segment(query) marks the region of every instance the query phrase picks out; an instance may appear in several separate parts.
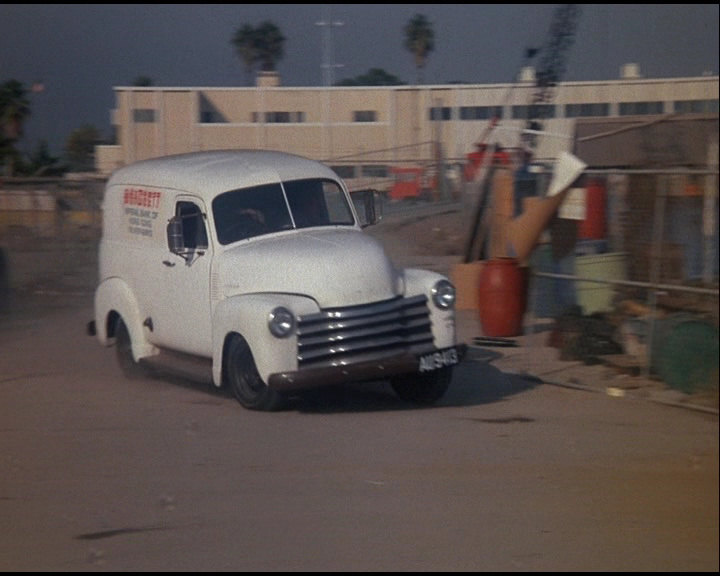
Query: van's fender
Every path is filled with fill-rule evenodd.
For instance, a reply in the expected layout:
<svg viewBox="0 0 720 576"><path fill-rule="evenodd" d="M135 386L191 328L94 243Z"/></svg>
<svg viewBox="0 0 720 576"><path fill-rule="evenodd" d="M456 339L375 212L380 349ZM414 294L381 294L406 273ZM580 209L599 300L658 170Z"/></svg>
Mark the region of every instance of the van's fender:
<svg viewBox="0 0 720 576"><path fill-rule="evenodd" d="M133 357L137 361L144 357L152 356L158 354L158 349L147 341L137 300L129 285L122 279L115 277L102 281L95 292L95 322L97 337L102 345L108 346L113 344L114 340L109 331L109 320L112 312L116 312L123 320L131 337Z"/></svg>
<svg viewBox="0 0 720 576"><path fill-rule="evenodd" d="M442 348L454 346L456 342L455 307L444 310L439 309L432 301L432 291L437 282L441 280L449 280L444 275L428 270L408 268L404 270L405 286L405 296L410 297L422 294L426 295L428 299L428 307L432 324L432 331L434 338L434 343L437 348Z"/></svg>
<svg viewBox="0 0 720 576"><path fill-rule="evenodd" d="M295 332L284 338L279 338L271 334L268 327L268 320L271 313L277 306L282 306L290 310L296 318L300 315L319 312L320 308L313 298L291 294L274 293L270 294L254 294L233 296L219 302L216 306L213 313L213 381L216 386L222 386L223 356L228 339L235 334L240 335L249 344L259 376L267 383L270 375L274 373L297 370L297 336Z"/></svg>

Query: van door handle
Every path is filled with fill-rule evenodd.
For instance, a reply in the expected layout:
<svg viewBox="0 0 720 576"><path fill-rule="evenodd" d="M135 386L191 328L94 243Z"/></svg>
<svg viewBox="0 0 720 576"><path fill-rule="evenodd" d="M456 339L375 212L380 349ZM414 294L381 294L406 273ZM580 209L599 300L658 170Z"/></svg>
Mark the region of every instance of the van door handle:
<svg viewBox="0 0 720 576"><path fill-rule="evenodd" d="M175 265L175 263L168 260L163 260L163 264L168 267L174 267Z"/></svg>

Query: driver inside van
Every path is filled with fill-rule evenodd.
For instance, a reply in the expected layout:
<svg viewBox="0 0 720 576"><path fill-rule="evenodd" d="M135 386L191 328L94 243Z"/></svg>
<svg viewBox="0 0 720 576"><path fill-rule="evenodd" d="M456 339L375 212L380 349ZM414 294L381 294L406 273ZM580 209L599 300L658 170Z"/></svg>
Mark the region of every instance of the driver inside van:
<svg viewBox="0 0 720 576"><path fill-rule="evenodd" d="M302 187L295 188L285 185L288 190L288 199L292 212L296 227L299 228L328 224L327 210L325 203L323 191L320 182L312 186L306 184Z"/></svg>
<svg viewBox="0 0 720 576"><path fill-rule="evenodd" d="M241 238L247 238L265 233L266 231L266 223L264 214L258 209L246 207L235 211L233 227Z"/></svg>

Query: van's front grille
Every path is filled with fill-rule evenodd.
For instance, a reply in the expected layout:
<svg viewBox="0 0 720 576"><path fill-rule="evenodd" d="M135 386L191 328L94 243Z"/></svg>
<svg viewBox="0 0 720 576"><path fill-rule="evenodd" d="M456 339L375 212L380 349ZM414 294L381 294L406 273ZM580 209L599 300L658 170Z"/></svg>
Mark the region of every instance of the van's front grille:
<svg viewBox="0 0 720 576"><path fill-rule="evenodd" d="M432 349L433 339L426 296L422 295L409 298L397 298L381 302L350 307L326 309L318 313L301 316L298 320L298 364L300 369L310 367L342 366L391 356L405 352L415 353Z"/></svg>

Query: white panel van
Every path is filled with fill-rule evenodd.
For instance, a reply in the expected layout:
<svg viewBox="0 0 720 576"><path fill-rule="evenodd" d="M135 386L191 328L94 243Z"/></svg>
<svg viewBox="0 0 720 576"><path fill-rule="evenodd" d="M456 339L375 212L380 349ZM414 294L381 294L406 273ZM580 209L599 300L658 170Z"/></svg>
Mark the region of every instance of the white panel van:
<svg viewBox="0 0 720 576"><path fill-rule="evenodd" d="M99 279L89 331L103 345L116 347L119 364L130 378L159 366L200 368L215 386L229 385L238 401L248 409L277 410L290 392L319 386L388 379L400 399L425 404L437 402L445 393L465 347L456 343L454 307L455 289L446 277L431 271L395 268L380 243L361 229L376 220L373 191L350 194L342 181L327 165L294 155L269 151L210 151L151 159L118 169L107 182L103 205L103 231L99 249Z"/></svg>

